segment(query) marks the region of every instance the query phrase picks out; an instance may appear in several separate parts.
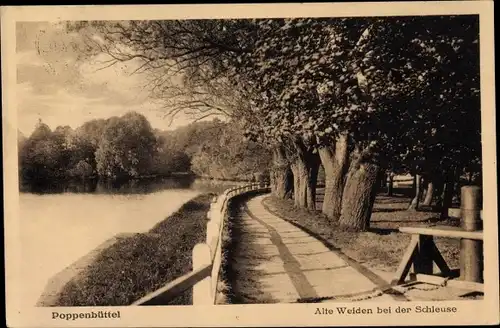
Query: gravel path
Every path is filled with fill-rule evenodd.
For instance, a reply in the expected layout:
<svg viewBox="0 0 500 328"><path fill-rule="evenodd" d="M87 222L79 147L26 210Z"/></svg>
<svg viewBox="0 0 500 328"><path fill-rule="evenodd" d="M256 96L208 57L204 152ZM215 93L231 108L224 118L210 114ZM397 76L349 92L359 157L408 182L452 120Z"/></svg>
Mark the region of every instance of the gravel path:
<svg viewBox="0 0 500 328"><path fill-rule="evenodd" d="M395 301L394 295L384 294L380 286L356 269L335 252L327 248L323 243L292 224L272 214L263 207L262 200L267 195L261 195L250 199L235 220L235 228L238 234L238 240L232 263L232 270L238 275L233 284L233 292L236 296L236 303L287 303L310 302L355 301L370 300L374 298L378 301Z"/></svg>

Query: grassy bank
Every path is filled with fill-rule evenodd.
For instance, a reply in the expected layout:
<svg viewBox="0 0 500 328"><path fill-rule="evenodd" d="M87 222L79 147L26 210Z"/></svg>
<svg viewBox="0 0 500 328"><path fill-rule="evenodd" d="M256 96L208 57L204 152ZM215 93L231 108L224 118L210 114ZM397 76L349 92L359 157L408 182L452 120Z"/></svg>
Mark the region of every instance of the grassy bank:
<svg viewBox="0 0 500 328"><path fill-rule="evenodd" d="M235 294L233 288L235 285L235 281L245 281L251 277L249 277L240 275L234 264L236 258L238 258L237 250L241 245L241 229L238 221L241 214L241 208L245 202L259 193L260 192L249 192L243 195L234 197L228 204L228 214L224 219L224 224L222 234L222 254L221 269L217 289L216 304L241 304L241 302Z"/></svg>
<svg viewBox="0 0 500 328"><path fill-rule="evenodd" d="M280 200L270 196L263 201L266 207L277 215L303 228L358 262L368 267L387 272L395 272L410 241L409 235L398 232L399 226L418 226L457 225L456 220L439 221L439 213L427 212L405 211L411 199L404 197L394 197L378 196L376 200L371 220L371 227L369 231L363 232L356 232L346 231L334 224L319 211L312 212L302 209L295 208L292 201ZM457 267L459 263L459 239L435 238L436 244L447 262L452 268Z"/></svg>
<svg viewBox="0 0 500 328"><path fill-rule="evenodd" d="M210 206L210 201L214 195L208 193L199 196L186 203L176 212L157 224L149 232L138 234L119 240L110 247L104 250L88 267L65 286L57 301L56 306L101 306L128 305L176 278L192 270L192 249L198 243L205 241L207 219L206 214ZM173 300L170 304L188 305L192 303L192 293L190 289L182 295Z"/></svg>

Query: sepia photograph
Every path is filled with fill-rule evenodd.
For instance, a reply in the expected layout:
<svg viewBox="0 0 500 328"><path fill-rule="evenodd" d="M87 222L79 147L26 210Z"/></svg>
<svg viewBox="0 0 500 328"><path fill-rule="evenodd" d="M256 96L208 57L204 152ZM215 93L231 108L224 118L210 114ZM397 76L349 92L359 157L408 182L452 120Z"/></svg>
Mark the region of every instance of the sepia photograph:
<svg viewBox="0 0 500 328"><path fill-rule="evenodd" d="M135 18L131 7L105 20L98 6L85 11L44 19L34 8L25 8L33 17L22 15L22 8L2 26L2 89L9 91L3 100L4 170L6 241L7 263L7 302L19 312L16 326L31 326L36 322L26 316L35 309L43 322L56 326L123 325L128 310L174 311L176 325L202 325L185 317L199 306L205 311L246 311L245 320L232 319L231 325L245 325L249 316L259 317L259 310L284 305L281 317L294 316L285 306L306 306L309 320L331 326L360 319L373 323L375 318L398 316L398 325L411 324L413 316L431 319L458 315L498 324L498 257L495 153L493 52L483 56L485 33L493 33L492 17L487 16L490 30L483 30L484 14L471 10L376 15L359 10L359 14L303 15L252 15L240 10L238 15L188 15L190 6L177 6L178 16L171 14L167 5ZM134 325L172 326L175 322L139 320ZM481 320L465 309L474 307L489 314ZM259 326L291 321L261 318ZM473 4L484 12L493 7Z"/></svg>

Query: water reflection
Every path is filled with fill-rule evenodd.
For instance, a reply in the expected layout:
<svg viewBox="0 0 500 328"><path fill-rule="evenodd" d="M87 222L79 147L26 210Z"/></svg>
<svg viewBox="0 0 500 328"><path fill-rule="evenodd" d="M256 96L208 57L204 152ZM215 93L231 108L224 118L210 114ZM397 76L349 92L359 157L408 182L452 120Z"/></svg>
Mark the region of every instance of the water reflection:
<svg viewBox="0 0 500 328"><path fill-rule="evenodd" d="M175 189L186 189L204 192L220 193L227 189L243 183L238 182L198 179L189 175L180 176L165 178L149 178L125 180L82 179L58 181L47 181L20 185L20 192L26 193L43 194L78 193L105 194L147 194L154 193L159 191Z"/></svg>

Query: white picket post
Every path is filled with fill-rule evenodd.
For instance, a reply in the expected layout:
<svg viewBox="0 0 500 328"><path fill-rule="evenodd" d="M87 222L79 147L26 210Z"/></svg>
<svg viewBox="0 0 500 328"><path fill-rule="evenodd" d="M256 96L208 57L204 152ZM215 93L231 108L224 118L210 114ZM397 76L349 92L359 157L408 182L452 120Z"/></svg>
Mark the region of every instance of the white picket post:
<svg viewBox="0 0 500 328"><path fill-rule="evenodd" d="M211 276L209 276L204 279L200 281L193 286L193 305L204 305L213 304L212 300L211 289ZM211 256L210 247L206 244L197 244L193 249L192 253L193 265L193 270L195 270L211 263Z"/></svg>
<svg viewBox="0 0 500 328"><path fill-rule="evenodd" d="M218 207L216 212L214 213L213 220L219 224L220 225L223 220L223 214L222 207Z"/></svg>
<svg viewBox="0 0 500 328"><path fill-rule="evenodd" d="M211 254L213 255L215 251L216 245L217 238L219 237L219 222L217 222L213 220L212 220L207 223L207 225L206 244L208 244L211 250Z"/></svg>
<svg viewBox="0 0 500 328"><path fill-rule="evenodd" d="M212 203L210 203L210 207L207 213L207 219L211 220L213 209L214 211L214 204Z"/></svg>

